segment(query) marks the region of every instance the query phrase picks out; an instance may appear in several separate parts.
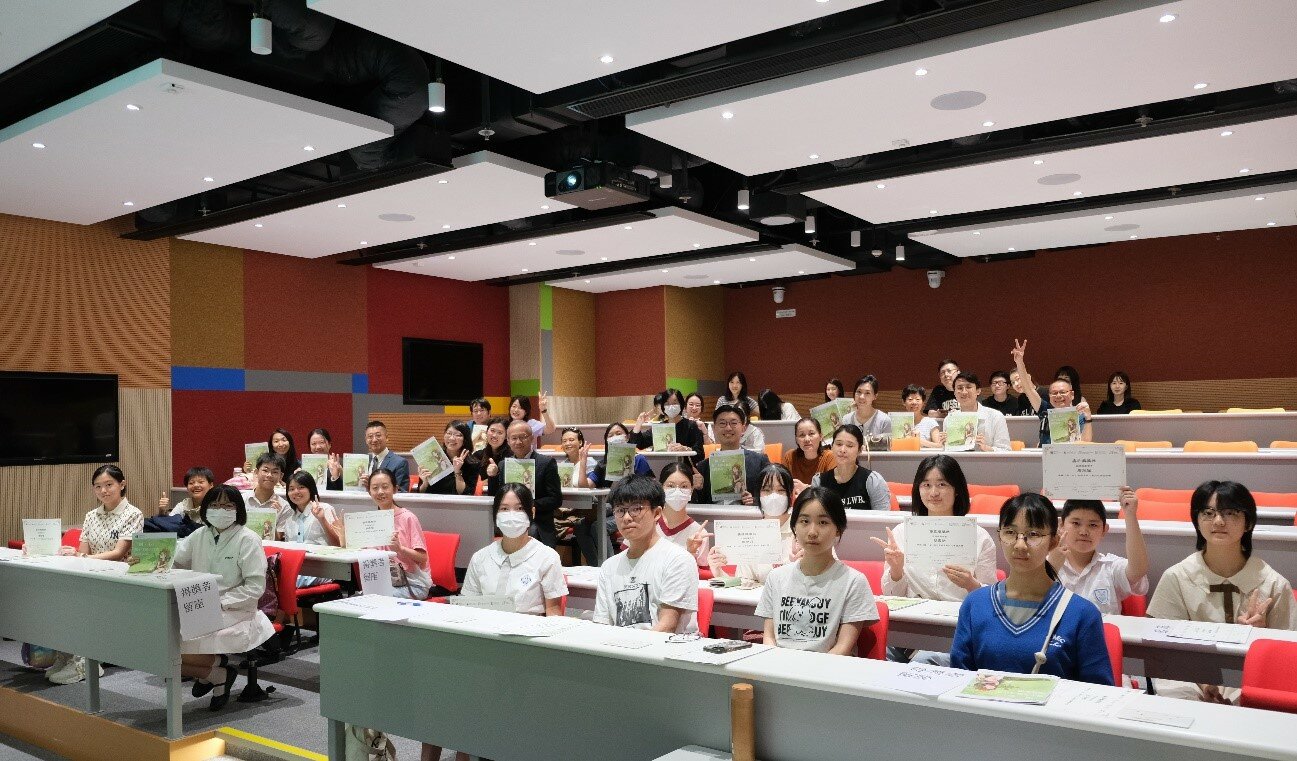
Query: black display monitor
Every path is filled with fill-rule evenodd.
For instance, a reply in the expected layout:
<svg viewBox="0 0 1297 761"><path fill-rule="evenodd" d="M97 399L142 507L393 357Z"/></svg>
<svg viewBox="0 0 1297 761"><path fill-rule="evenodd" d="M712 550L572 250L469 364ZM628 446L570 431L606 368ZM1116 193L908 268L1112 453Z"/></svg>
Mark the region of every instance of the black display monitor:
<svg viewBox="0 0 1297 761"><path fill-rule="evenodd" d="M0 372L0 466L114 462L120 459L118 379L117 375L23 372Z"/></svg>
<svg viewBox="0 0 1297 761"><path fill-rule="evenodd" d="M481 344L412 338L403 338L403 403L408 404L465 404L483 395L483 348Z"/></svg>

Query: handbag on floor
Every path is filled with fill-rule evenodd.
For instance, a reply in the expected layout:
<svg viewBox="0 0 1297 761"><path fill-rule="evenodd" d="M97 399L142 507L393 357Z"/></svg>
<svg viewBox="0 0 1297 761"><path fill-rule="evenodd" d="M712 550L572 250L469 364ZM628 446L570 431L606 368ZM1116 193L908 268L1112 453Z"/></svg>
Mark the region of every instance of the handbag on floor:
<svg viewBox="0 0 1297 761"><path fill-rule="evenodd" d="M350 724L345 724L345 744L344 757L345 761L397 761L396 748L386 734L378 730L369 729Z"/></svg>

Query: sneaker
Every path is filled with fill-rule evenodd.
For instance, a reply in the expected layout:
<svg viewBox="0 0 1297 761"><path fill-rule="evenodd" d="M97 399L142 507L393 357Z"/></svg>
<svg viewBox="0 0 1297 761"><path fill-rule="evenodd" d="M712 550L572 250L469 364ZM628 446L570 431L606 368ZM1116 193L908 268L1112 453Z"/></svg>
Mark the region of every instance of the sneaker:
<svg viewBox="0 0 1297 761"><path fill-rule="evenodd" d="M47 679L51 682L57 684L71 684L83 681L85 677L86 658L79 656L69 656L65 667L60 670L47 672ZM102 665L97 665L98 676L102 677L104 673Z"/></svg>

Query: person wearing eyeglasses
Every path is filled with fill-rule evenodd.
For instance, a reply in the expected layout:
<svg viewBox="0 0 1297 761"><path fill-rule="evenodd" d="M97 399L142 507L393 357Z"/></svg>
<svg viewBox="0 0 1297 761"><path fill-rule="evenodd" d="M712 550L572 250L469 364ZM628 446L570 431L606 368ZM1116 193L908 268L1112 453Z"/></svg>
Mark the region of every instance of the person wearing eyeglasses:
<svg viewBox="0 0 1297 761"><path fill-rule="evenodd" d="M989 380L991 394L979 401L982 406L998 411L1004 415L1013 415L1018 408L1017 398L1009 395L1011 385L1009 373L1001 370L992 371Z"/></svg>
<svg viewBox="0 0 1297 761"><path fill-rule="evenodd" d="M552 547L556 544L557 538L554 520L555 513L562 503L562 486L556 463L553 457L535 452L532 428L526 419L514 419L506 428L507 457L535 460L535 522L536 538L546 545ZM504 484L505 461L501 459L496 465L495 473L488 478L486 493L493 496L498 493Z"/></svg>
<svg viewBox="0 0 1297 761"><path fill-rule="evenodd" d="M1191 497L1190 508L1196 536L1196 552L1165 571L1147 607L1147 615L1152 618L1240 624L1275 629L1297 629L1297 614L1289 581L1253 553L1252 535L1257 519L1256 501L1249 490L1237 482L1211 480L1198 486ZM1158 695L1219 703L1238 703L1239 689L1156 679L1152 688Z"/></svg>
<svg viewBox="0 0 1297 761"><path fill-rule="evenodd" d="M665 505L665 491L652 475L630 475L618 481L609 495L608 503L627 548L604 562L600 568L593 621L597 623L681 634L697 632L698 585L699 577L696 560L685 549L661 536L657 526Z"/></svg>
<svg viewBox="0 0 1297 761"><path fill-rule="evenodd" d="M1063 377L1056 378L1048 387L1048 399L1042 398L1025 366L1026 339L1020 342L1016 340L1012 353L1016 369L1020 376L1024 394L1027 398L1033 414L1037 415L1040 422L1039 446L1052 443L1048 420L1048 410L1073 406L1076 392L1071 381ZM1079 414L1080 440L1086 442L1093 441L1093 432L1088 424L1091 413L1088 403L1083 400L1074 406Z"/></svg>
<svg viewBox="0 0 1297 761"><path fill-rule="evenodd" d="M749 428L747 414L742 407L725 404L717 406L713 412L713 430L720 452L742 451L744 459L744 479L743 492L737 502L746 505L756 505L756 496L760 491L760 473L771 463L764 452L746 448L741 444L745 433ZM696 502L710 504L719 503L712 491L712 460L708 458L698 467L702 475L702 485L699 494L695 498ZM728 504L737 501L725 496L721 496Z"/></svg>
<svg viewBox="0 0 1297 761"><path fill-rule="evenodd" d="M972 372L961 371L956 376L953 385L958 411L976 413L978 417L978 432L975 438L975 450L983 452L1012 450L1005 416L997 410L987 407L979 402L980 385L978 377ZM947 431L932 429L927 436L932 442L944 447Z"/></svg>
<svg viewBox="0 0 1297 761"><path fill-rule="evenodd" d="M1058 512L1050 500L1036 493L1025 493L1006 500L1000 512L998 535L1010 569L1006 580L971 591L961 604L951 652L951 666L972 671L985 669L1015 673L1044 673L1075 681L1113 685L1113 673L1105 642L1102 615L1093 603L1067 590L1059 581L1047 557L1057 545Z"/></svg>

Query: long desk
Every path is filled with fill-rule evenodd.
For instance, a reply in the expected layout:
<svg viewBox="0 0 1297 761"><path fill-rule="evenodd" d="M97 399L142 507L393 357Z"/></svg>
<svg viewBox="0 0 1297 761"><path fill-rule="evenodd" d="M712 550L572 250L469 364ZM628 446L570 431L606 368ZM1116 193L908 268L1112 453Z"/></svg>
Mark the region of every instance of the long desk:
<svg viewBox="0 0 1297 761"><path fill-rule="evenodd" d="M263 547L305 550L306 557L299 575L349 581L353 579L352 566L361 560L361 551L337 547L296 542L263 540ZM395 556L394 552L388 551L386 555Z"/></svg>
<svg viewBox="0 0 1297 761"><path fill-rule="evenodd" d="M1191 523L1175 521L1141 521L1141 531L1145 538L1149 559L1150 596L1165 570L1195 552L1195 533ZM883 560L883 550L870 540L871 536L886 539L886 528L900 524L910 513L903 511L848 510L848 527L836 549L840 557L849 560ZM1253 532L1254 553L1289 580L1297 580L1297 526L1264 526L1258 525ZM761 519L759 508L742 506L692 505L687 506L687 513L697 521L724 519ZM1125 522L1110 521L1109 531L1100 544L1099 551L1125 556ZM978 524L995 535L999 517L992 515L975 515ZM996 556L1001 569L1009 570L1000 551Z"/></svg>
<svg viewBox="0 0 1297 761"><path fill-rule="evenodd" d="M1253 628L1247 642L1239 644L1230 643L1174 642L1146 638L1159 620L1150 618L1109 615L1103 618L1121 631L1126 662L1123 672L1133 676L1147 676L1232 686L1240 686L1244 658L1250 642L1260 639L1274 639L1297 642L1297 631ZM959 602L930 601L889 611L888 645L949 652L958 618ZM714 604L712 625L743 629L761 630L764 620L754 615L762 590L759 586L753 589L731 588L713 589ZM574 610L593 610L597 573L595 568L565 569L569 591L567 607Z"/></svg>
<svg viewBox="0 0 1297 761"><path fill-rule="evenodd" d="M689 646L669 643L667 635L582 624L554 636L539 638L502 637L481 630L481 621L519 616L495 611L473 611L473 621L451 606L424 605L410 622L388 623L360 618L365 611L339 601L316 606L321 626L320 669L321 714L329 721L330 760L342 761L343 721L501 761L591 759L650 760L683 746L729 747L729 690L735 682L751 683L755 689L757 754L766 761L855 761L869 755L861 746L871 741L879 754L903 747L905 756L943 761L993 757L1005 761L1039 761L1043 752L1067 758L1137 758L1143 761L1242 761L1246 759L1297 759L1291 740L1291 724L1271 712L1162 698L1122 689L1060 681L1048 706L1030 706L960 699L951 694L932 699L884 688L878 680L906 668L895 663L770 648L722 667L667 660L673 649ZM1191 727L1184 729L1090 713L1066 704L1081 693L1120 701L1120 706L1191 718ZM501 707L501 695L527 695L526 706L563 706L561 713ZM555 717L599 717L575 728Z"/></svg>
<svg viewBox="0 0 1297 761"><path fill-rule="evenodd" d="M19 551L1 549L0 562L0 636L41 645L85 657L89 713L100 711L98 664L110 663L159 676L166 681L167 738L182 738L182 714L180 632L174 585L200 580L216 580L214 575L178 569L164 575L126 575L126 564L69 557L22 558Z"/></svg>
<svg viewBox="0 0 1297 761"><path fill-rule="evenodd" d="M1145 450L1126 454L1127 479L1131 486L1180 489L1191 488L1208 479L1239 481L1255 492L1297 492L1297 450L1279 450L1261 453L1192 453ZM1039 491L1042 486L1041 451L1010 452L946 452L958 460L969 483L988 484L1015 483L1025 491ZM891 482L912 483L919 463L939 450L922 450L915 452L877 452L860 458L860 464L878 472Z"/></svg>
<svg viewBox="0 0 1297 761"><path fill-rule="evenodd" d="M1297 440L1297 412L1279 413L1194 413L1135 415L1094 415L1093 422L1093 441L1109 443L1121 440L1136 441L1168 441L1178 447L1191 440L1220 441L1253 441L1265 448L1274 440ZM1024 442L1027 447L1038 446L1039 420L1036 416L1006 416L1010 439Z"/></svg>
<svg viewBox="0 0 1297 761"><path fill-rule="evenodd" d="M1297 515L1297 508L1287 507L1272 507L1259 505L1257 511L1257 525L1290 526L1294 525L1294 519ZM1105 513L1110 521L1118 519L1120 512L1120 504L1114 501L1104 501ZM896 495L897 501L902 510L908 510L912 502L912 497L908 495ZM1066 500L1056 499L1051 500L1058 509L1062 509Z"/></svg>

